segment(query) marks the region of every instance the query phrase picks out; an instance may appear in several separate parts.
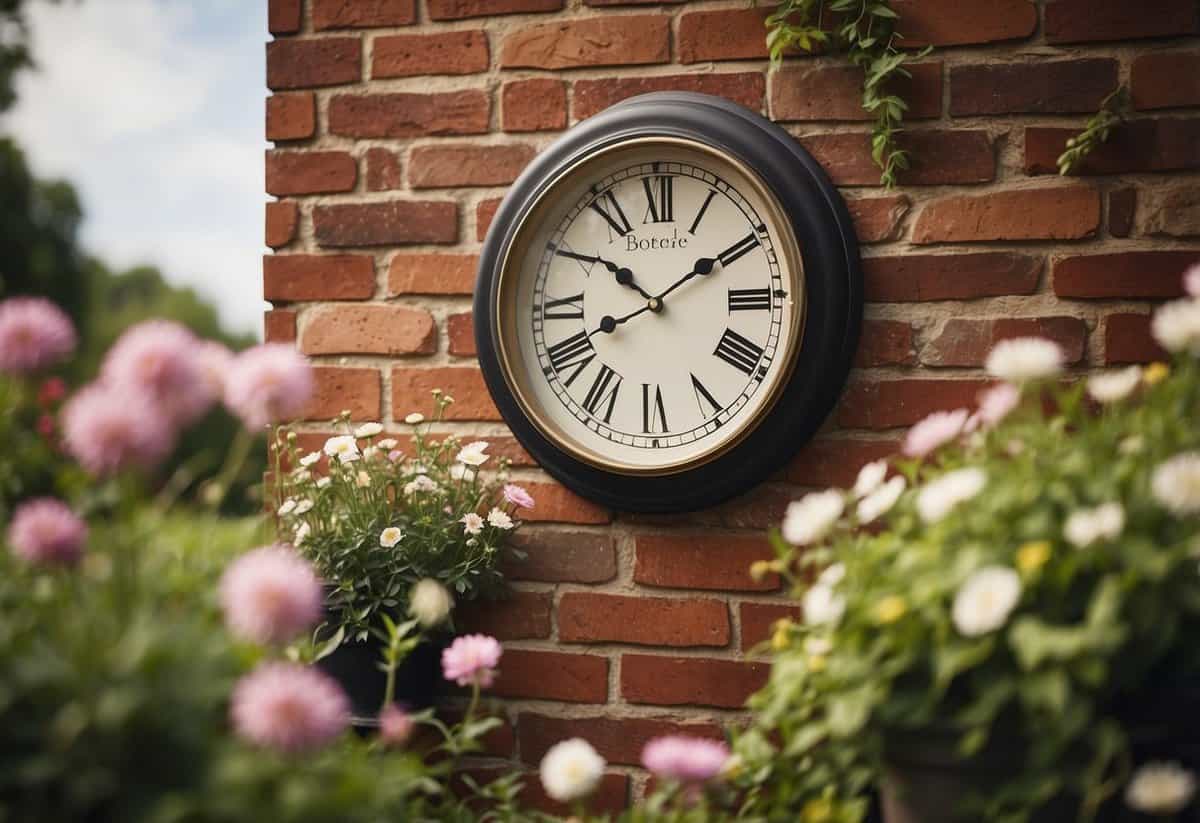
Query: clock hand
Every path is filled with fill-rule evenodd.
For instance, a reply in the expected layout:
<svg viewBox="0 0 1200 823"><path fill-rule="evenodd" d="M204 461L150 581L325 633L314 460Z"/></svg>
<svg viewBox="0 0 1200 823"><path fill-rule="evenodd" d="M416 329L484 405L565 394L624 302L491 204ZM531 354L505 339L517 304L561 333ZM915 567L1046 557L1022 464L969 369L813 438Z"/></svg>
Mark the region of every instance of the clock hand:
<svg viewBox="0 0 1200 823"><path fill-rule="evenodd" d="M557 254L587 263L600 263L610 272L614 274L616 282L621 285L626 286L636 291L642 296L649 300L652 296L634 282L633 272L629 268L619 266L615 263L597 255L596 256L581 254L571 251L564 250L560 248Z"/></svg>
<svg viewBox="0 0 1200 823"><path fill-rule="evenodd" d="M660 302L668 295L682 285L697 275L707 275L712 272L717 261L711 258L699 258L694 265L691 271L686 274L665 290L658 295L657 298Z"/></svg>
<svg viewBox="0 0 1200 823"><path fill-rule="evenodd" d="M647 303L638 309L618 318L607 315L602 317L598 328L589 333L589 337L599 332L612 333L616 327L647 311L658 313L662 311L665 297L680 286L697 275L706 275L712 272L717 261L711 258L698 258L691 271L658 295L648 297Z"/></svg>

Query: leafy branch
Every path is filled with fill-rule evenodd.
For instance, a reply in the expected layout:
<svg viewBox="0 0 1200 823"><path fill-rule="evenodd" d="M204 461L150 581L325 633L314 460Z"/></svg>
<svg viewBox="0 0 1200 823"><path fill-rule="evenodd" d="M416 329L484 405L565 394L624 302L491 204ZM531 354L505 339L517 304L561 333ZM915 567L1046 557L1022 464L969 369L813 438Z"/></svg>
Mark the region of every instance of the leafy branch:
<svg viewBox="0 0 1200 823"><path fill-rule="evenodd" d="M1083 131L1066 141L1066 150L1056 159L1060 175L1067 175L1076 170L1082 161L1100 145L1107 141L1113 128L1127 120L1130 112L1130 100L1127 88L1122 85L1105 97L1098 112L1088 120Z"/></svg>

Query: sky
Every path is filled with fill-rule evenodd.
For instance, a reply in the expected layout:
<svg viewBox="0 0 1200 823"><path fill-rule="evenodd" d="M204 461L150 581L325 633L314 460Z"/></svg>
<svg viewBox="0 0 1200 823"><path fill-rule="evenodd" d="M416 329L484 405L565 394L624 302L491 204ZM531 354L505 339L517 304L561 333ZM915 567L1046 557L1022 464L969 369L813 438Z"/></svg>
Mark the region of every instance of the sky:
<svg viewBox="0 0 1200 823"><path fill-rule="evenodd" d="M216 304L229 330L261 332L261 256L263 252L263 184L266 0L69 0L58 5L32 0L28 4L37 69L20 78L18 106L0 122L0 129L17 137L38 177L63 177L77 186L86 214L82 232L85 247L112 267L156 264L172 284L191 286Z"/></svg>

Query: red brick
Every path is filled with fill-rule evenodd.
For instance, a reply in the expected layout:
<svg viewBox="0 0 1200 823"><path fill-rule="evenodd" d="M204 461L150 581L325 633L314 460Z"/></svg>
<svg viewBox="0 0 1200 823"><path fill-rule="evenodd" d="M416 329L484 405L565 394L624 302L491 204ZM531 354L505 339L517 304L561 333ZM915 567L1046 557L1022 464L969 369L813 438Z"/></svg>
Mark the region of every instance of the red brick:
<svg viewBox="0 0 1200 823"><path fill-rule="evenodd" d="M939 300L965 300L1013 294L1031 294L1036 291L1042 268L1042 258L1004 252L989 252L972 254L929 255L924 254L865 258L864 265L866 300L874 302L919 302Z"/></svg>
<svg viewBox="0 0 1200 823"><path fill-rule="evenodd" d="M971 380L900 379L877 381L862 380L849 384L839 404L837 419L842 426L852 428L884 429L912 425L934 411L973 406L980 391L987 387L987 381Z"/></svg>
<svg viewBox="0 0 1200 823"><path fill-rule="evenodd" d="M441 188L475 186L496 186L510 184L534 157L535 152L532 146L522 144L506 145L439 145L414 146L409 155L409 183L412 188Z"/></svg>
<svg viewBox="0 0 1200 823"><path fill-rule="evenodd" d="M500 49L500 66L504 68L532 68L553 69L662 63L670 59L669 36L669 17L662 15L629 16L588 18L525 26L506 35Z"/></svg>
<svg viewBox="0 0 1200 823"><path fill-rule="evenodd" d="M313 370L315 382L314 397L303 418L310 420L332 420L344 410L349 410L353 418L359 420L378 420L381 415L381 384L379 371L373 368L354 368L315 366Z"/></svg>
<svg viewBox="0 0 1200 823"><path fill-rule="evenodd" d="M905 195L891 195L893 196L854 198L847 200L846 204L854 222L855 230L860 243L875 243L898 239L902 222L910 207L910 200Z"/></svg>
<svg viewBox="0 0 1200 823"><path fill-rule="evenodd" d="M1099 146L1080 163L1076 174L1112 174L1200 169L1200 119L1158 119L1125 123L1113 129L1107 142ZM1067 140L1078 133L1078 128L1027 127L1025 131L1025 170L1027 174L1057 174L1057 158L1064 151Z"/></svg>
<svg viewBox="0 0 1200 823"><path fill-rule="evenodd" d="M625 811L629 805L629 792L630 776L606 771L602 776L597 786L585 803L588 813L614 817ZM570 820L573 816L573 806L559 802L549 797L536 773L527 776L518 795L522 809L533 809L557 819Z"/></svg>
<svg viewBox="0 0 1200 823"><path fill-rule="evenodd" d="M967 367L983 365L990 350L998 341L1019 337L1041 337L1053 340L1061 345L1068 363L1079 363L1086 352L1087 326L1081 318L1064 316L1030 318L950 318L939 334L927 343L922 352L922 363L931 366L958 366Z"/></svg>
<svg viewBox="0 0 1200 823"><path fill-rule="evenodd" d="M916 361L912 327L910 323L902 321L878 320L865 320L854 362L856 366L865 367L896 365L914 365Z"/></svg>
<svg viewBox="0 0 1200 823"><path fill-rule="evenodd" d="M378 37L374 41L371 78L386 78L431 75L463 75L487 71L489 63L489 50L487 35L479 29L427 34L408 34Z"/></svg>
<svg viewBox="0 0 1200 823"><path fill-rule="evenodd" d="M1108 197L1108 232L1115 237L1128 237L1133 226L1137 205L1137 189L1133 187L1126 187L1110 191Z"/></svg>
<svg viewBox="0 0 1200 823"><path fill-rule="evenodd" d="M450 367L416 368L407 367L392 369L392 399L394 418L401 419L411 412L420 412L429 417L434 412L431 391L437 387L456 400L445 412L445 420L464 420L501 421L500 415L491 400L480 371L475 367Z"/></svg>
<svg viewBox="0 0 1200 823"><path fill-rule="evenodd" d="M930 130L906 132L898 141L900 147L908 150L911 168L901 174L901 182L911 185L927 185L989 182L995 177L995 158L991 140L986 132L978 130L960 130L952 131ZM880 171L871 158L869 135L861 133L828 133L803 136L800 141L824 167L836 185L878 185Z"/></svg>
<svg viewBox="0 0 1200 823"><path fill-rule="evenodd" d="M799 621L801 617L801 609L793 605L767 603L743 602L740 606L741 640L740 648L747 652L756 646L769 640L773 632L773 626L776 621L787 618Z"/></svg>
<svg viewBox="0 0 1200 823"><path fill-rule="evenodd" d="M991 240L1076 239L1094 236L1100 225L1100 193L1095 187L1083 185L1067 185L1042 188L1009 190L977 195L958 195L931 201L923 207L915 223L912 240L916 244L987 241Z"/></svg>
<svg viewBox="0 0 1200 823"><path fill-rule="evenodd" d="M950 69L950 114L954 116L1019 113L1090 113L1096 111L1104 99L1118 86L1118 64L1116 59L1091 59L982 64L957 66Z"/></svg>
<svg viewBox="0 0 1200 823"><path fill-rule="evenodd" d="M370 354L393 355L430 354L437 350L437 326L432 316L426 309L382 304L367 305L338 305L313 307L306 315L300 338L301 352L311 355L342 354Z"/></svg>
<svg viewBox="0 0 1200 823"><path fill-rule="evenodd" d="M1131 73L1132 102L1136 109L1154 109L1200 105L1200 51L1155 53L1139 55L1133 62Z"/></svg>
<svg viewBox="0 0 1200 823"><path fill-rule="evenodd" d="M866 121L875 119L875 115L862 108L863 71L853 66L807 66L801 65L771 73L771 111L773 119L779 121L805 121L828 120ZM910 64L911 78L899 78L888 90L904 99L909 107L905 115L906 119L936 118L940 116L942 105L942 62Z"/></svg>
<svg viewBox="0 0 1200 823"><path fill-rule="evenodd" d="M640 645L677 647L728 646L730 639L730 624L726 603L714 599L688 598L650 598L583 592L566 592L558 603L558 637L561 642L614 642Z"/></svg>
<svg viewBox="0 0 1200 823"><path fill-rule="evenodd" d="M502 200L502 198L487 198L478 203L476 209L476 238L481 242L484 240Z"/></svg>
<svg viewBox="0 0 1200 823"><path fill-rule="evenodd" d="M726 708L741 708L750 695L765 685L771 668L768 664L687 657L668 657L625 653L621 659L620 682L621 694L628 702L661 705L693 705Z"/></svg>
<svg viewBox="0 0 1200 823"><path fill-rule="evenodd" d="M531 132L560 130L567 127L566 85L562 81L549 78L533 78L504 83L501 90L501 128L507 132Z"/></svg>
<svg viewBox="0 0 1200 823"><path fill-rule="evenodd" d="M296 338L296 311L275 309L264 312L264 342L294 342Z"/></svg>
<svg viewBox="0 0 1200 823"><path fill-rule="evenodd" d="M845 488L852 487L862 466L873 461L890 458L898 453L899 443L892 439L876 439L872 440L837 438L820 438L807 443L785 469L785 476L788 481L801 485L817 488L833 486Z"/></svg>
<svg viewBox="0 0 1200 823"><path fill-rule="evenodd" d="M269 255L264 257L264 299L274 301L345 300L370 298L374 294L375 284L374 262L371 257L359 255L320 255L292 254L288 255Z"/></svg>
<svg viewBox="0 0 1200 823"><path fill-rule="evenodd" d="M1105 352L1104 361L1106 365L1121 365L1133 363L1145 363L1170 360L1170 355L1153 338L1151 331L1151 314L1117 313L1107 316L1104 325Z"/></svg>
<svg viewBox="0 0 1200 823"><path fill-rule="evenodd" d="M416 21L415 0L313 0L312 11L313 26L317 31L342 28L360 28L408 25Z"/></svg>
<svg viewBox="0 0 1200 823"><path fill-rule="evenodd" d="M794 488L763 484L719 506L714 512L717 516L716 524L729 529L764 531L777 525L783 517L787 507L794 497Z"/></svg>
<svg viewBox="0 0 1200 823"><path fill-rule="evenodd" d="M266 156L266 189L269 194L280 196L345 192L353 190L357 179L357 164L349 153L336 151L316 152L289 152L267 151Z"/></svg>
<svg viewBox="0 0 1200 823"><path fill-rule="evenodd" d="M710 94L726 98L755 111L761 111L765 89L765 81L761 72L739 72L741 73L668 75L648 77L609 78L594 80L576 80L574 86L573 114L576 120L585 119L625 99L642 94L659 91L686 91Z"/></svg>
<svg viewBox="0 0 1200 823"><path fill-rule="evenodd" d="M1150 251L1095 254L1054 259L1053 268L1054 291L1060 297L1074 298L1155 299L1176 297L1182 294L1181 275L1187 267L1200 261L1200 250L1185 251Z"/></svg>
<svg viewBox="0 0 1200 823"><path fill-rule="evenodd" d="M314 235L318 244L324 247L386 246L408 244L446 244L457 242L457 208L455 203L443 201L393 201L317 206L313 212Z"/></svg>
<svg viewBox="0 0 1200 823"><path fill-rule="evenodd" d="M1044 34L1048 43L1068 43L1184 35L1196 32L1197 12L1194 0L1159 0L1146 4L1132 4L1123 0L1057 0L1045 6Z"/></svg>
<svg viewBox="0 0 1200 823"><path fill-rule="evenodd" d="M473 254L431 253L400 253L391 258L388 273L388 295L415 294L454 295L465 295L473 292L478 265L478 256Z"/></svg>
<svg viewBox="0 0 1200 823"><path fill-rule="evenodd" d="M693 589L737 591L771 591L779 588L779 580L774 574L756 582L750 575L749 568L756 560L773 559L771 548L763 536L751 536L700 534L639 534L635 540L636 560L633 578L635 582L648 586Z"/></svg>
<svg viewBox="0 0 1200 823"><path fill-rule="evenodd" d="M302 19L302 0L268 0L268 29L270 33L275 35L296 33L300 30Z"/></svg>
<svg viewBox="0 0 1200 823"><path fill-rule="evenodd" d="M605 703L608 692L608 658L593 654L576 654L518 649L506 649L502 658L499 677L488 693L502 697L551 700L581 703Z"/></svg>
<svg viewBox="0 0 1200 823"><path fill-rule="evenodd" d="M521 13L551 12L561 10L564 4L562 0L428 0L427 6L430 19L438 21Z"/></svg>
<svg viewBox="0 0 1200 823"><path fill-rule="evenodd" d="M610 522L611 514L605 509L579 496L565 487L553 482L536 482L523 484L538 503L535 509L521 512L523 519L528 522L554 522L597 525Z"/></svg>
<svg viewBox="0 0 1200 823"><path fill-rule="evenodd" d="M497 457L508 460L512 466L521 467L533 467L537 464L518 442L512 436L489 436L488 441L491 445L490 453Z"/></svg>
<svg viewBox="0 0 1200 823"><path fill-rule="evenodd" d="M363 138L409 138L423 136L480 134L487 133L489 126L490 102L487 94L477 89L450 92L335 95L330 102L328 115L330 131L336 135Z"/></svg>
<svg viewBox="0 0 1200 823"><path fill-rule="evenodd" d="M712 722L685 722L669 717L618 717L602 716L580 717L559 717L523 712L518 721L518 735L522 758L527 763L538 764L551 747L562 740L577 736L586 739L607 762L615 765L640 766L642 751L647 743L654 738L670 735L683 735L719 740L723 739L722 727Z"/></svg>
<svg viewBox="0 0 1200 823"><path fill-rule="evenodd" d="M447 326L448 348L449 353L456 356L476 356L477 352L472 315L470 312L452 314L447 317Z"/></svg>
<svg viewBox="0 0 1200 823"><path fill-rule="evenodd" d="M1189 238L1200 237L1200 188L1193 180L1172 186L1143 189L1141 195L1143 216L1140 222L1140 233L1145 235Z"/></svg>
<svg viewBox="0 0 1200 823"><path fill-rule="evenodd" d="M900 18L897 27L903 38L899 41L905 48L920 48L928 45L943 46L980 44L1031 37L1036 30L1038 18L1036 6L1028 0L894 0L892 6Z"/></svg>
<svg viewBox="0 0 1200 823"><path fill-rule="evenodd" d="M525 554L525 558L513 558L504 562L505 575L512 579L544 582L603 583L612 580L617 572L616 554L611 535L604 533L578 532L562 529L524 528L514 536L513 545Z"/></svg>
<svg viewBox="0 0 1200 823"><path fill-rule="evenodd" d="M455 629L460 633L482 632L503 641L548 638L551 632L551 613L553 605L553 594L548 592L510 591L503 599L491 601L479 600L461 603L456 608L454 614Z"/></svg>
<svg viewBox="0 0 1200 823"><path fill-rule="evenodd" d="M267 44L267 87L273 90L331 86L358 82L361 78L361 39L357 37L275 41Z"/></svg>
<svg viewBox="0 0 1200 823"><path fill-rule="evenodd" d="M684 64L709 61L751 59L760 60L767 57L765 20L769 13L767 8L732 8L726 9L686 12L679 17L678 42L678 60Z"/></svg>
<svg viewBox="0 0 1200 823"><path fill-rule="evenodd" d="M272 248L279 248L288 245L295 238L298 226L299 216L298 206L295 202L287 201L265 203L265 244Z"/></svg>
<svg viewBox="0 0 1200 823"><path fill-rule="evenodd" d="M302 140L312 137L315 133L316 116L315 111L315 99L313 93L296 92L274 94L266 99L266 139L272 141Z"/></svg>
<svg viewBox="0 0 1200 823"><path fill-rule="evenodd" d="M368 191L382 191L402 188L403 184L402 166L398 154L390 149L379 147L372 147L365 152L366 174L366 187Z"/></svg>

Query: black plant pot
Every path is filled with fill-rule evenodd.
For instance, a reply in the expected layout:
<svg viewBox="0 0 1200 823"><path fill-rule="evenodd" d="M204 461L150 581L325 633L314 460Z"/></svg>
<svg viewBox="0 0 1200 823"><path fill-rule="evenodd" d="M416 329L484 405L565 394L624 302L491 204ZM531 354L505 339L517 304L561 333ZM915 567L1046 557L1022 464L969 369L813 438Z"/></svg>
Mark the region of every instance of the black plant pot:
<svg viewBox="0 0 1200 823"><path fill-rule="evenodd" d="M350 699L354 723L359 726L374 726L383 703L386 687L386 674L380 667L383 658L381 642L373 637L363 641L348 641L316 664L319 668L339 682ZM410 710L419 710L430 707L441 693L444 682L441 666L441 654L450 642L451 637L440 635L422 642L403 660L396 672L394 701Z"/></svg>

